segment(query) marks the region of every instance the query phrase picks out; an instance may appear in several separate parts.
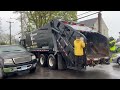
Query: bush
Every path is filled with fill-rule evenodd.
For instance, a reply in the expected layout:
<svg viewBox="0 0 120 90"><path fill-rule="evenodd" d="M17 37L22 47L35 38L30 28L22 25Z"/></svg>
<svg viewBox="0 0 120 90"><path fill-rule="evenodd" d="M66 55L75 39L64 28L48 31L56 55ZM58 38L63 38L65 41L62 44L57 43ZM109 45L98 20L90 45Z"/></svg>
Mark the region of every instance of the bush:
<svg viewBox="0 0 120 90"><path fill-rule="evenodd" d="M0 42L0 45L6 45L6 43L4 42Z"/></svg>

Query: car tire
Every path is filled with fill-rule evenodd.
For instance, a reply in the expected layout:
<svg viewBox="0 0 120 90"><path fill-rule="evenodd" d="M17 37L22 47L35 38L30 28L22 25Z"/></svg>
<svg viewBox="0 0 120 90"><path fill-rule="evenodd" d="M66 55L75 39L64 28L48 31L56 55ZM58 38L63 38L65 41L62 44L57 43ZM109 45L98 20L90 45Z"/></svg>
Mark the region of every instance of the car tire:
<svg viewBox="0 0 120 90"><path fill-rule="evenodd" d="M44 54L41 54L39 59L39 63L42 67L46 67L47 65L47 60Z"/></svg>
<svg viewBox="0 0 120 90"><path fill-rule="evenodd" d="M120 58L119 59L118 57L117 62L120 66Z"/></svg>
<svg viewBox="0 0 120 90"><path fill-rule="evenodd" d="M48 57L48 67L53 70L57 69L57 61L54 55L52 54L51 53Z"/></svg>
<svg viewBox="0 0 120 90"><path fill-rule="evenodd" d="M35 73L36 69L36 67L34 68L32 68L29 73Z"/></svg>
<svg viewBox="0 0 120 90"><path fill-rule="evenodd" d="M0 68L0 79L5 79L7 77L4 73L2 68Z"/></svg>

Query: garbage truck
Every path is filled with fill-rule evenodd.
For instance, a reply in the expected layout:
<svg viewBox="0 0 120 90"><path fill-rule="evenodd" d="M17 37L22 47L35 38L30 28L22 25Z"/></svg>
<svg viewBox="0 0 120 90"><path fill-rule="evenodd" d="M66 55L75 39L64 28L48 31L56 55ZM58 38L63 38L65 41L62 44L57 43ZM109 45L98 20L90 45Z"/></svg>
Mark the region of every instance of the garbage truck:
<svg viewBox="0 0 120 90"><path fill-rule="evenodd" d="M54 19L47 24L40 28L40 29L27 33L25 38L20 40L20 44L24 46L26 48L38 58L38 63L43 67L48 67L51 69L61 69L59 70L68 69L72 69L76 70L75 61L74 48L74 44L73 44L75 39L78 35L84 38L84 39L86 46L84 49L84 57L85 61L84 63L85 67L81 69L82 71L82 69L86 70L86 67L89 66L95 66L99 64L107 64L110 58L109 55L109 42L107 38L103 35L99 33L94 30L84 26L68 22L56 19Z"/></svg>

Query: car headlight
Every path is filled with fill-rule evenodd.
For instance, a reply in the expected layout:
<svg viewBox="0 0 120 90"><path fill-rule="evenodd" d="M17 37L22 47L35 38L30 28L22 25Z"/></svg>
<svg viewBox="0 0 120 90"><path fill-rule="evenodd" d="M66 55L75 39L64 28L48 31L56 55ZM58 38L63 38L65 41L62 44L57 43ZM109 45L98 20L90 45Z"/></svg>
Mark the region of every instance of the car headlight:
<svg viewBox="0 0 120 90"><path fill-rule="evenodd" d="M32 57L32 60L36 59L36 56L34 54Z"/></svg>
<svg viewBox="0 0 120 90"><path fill-rule="evenodd" d="M4 64L13 64L13 63L12 59L4 59Z"/></svg>

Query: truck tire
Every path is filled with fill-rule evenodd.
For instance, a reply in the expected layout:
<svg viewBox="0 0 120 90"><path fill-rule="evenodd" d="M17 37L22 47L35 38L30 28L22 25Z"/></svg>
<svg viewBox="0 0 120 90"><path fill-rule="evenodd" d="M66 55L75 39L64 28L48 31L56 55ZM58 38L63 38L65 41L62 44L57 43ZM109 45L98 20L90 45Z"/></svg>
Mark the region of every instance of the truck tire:
<svg viewBox="0 0 120 90"><path fill-rule="evenodd" d="M118 57L117 62L120 66L120 58L119 59Z"/></svg>
<svg viewBox="0 0 120 90"><path fill-rule="evenodd" d="M39 59L39 63L42 67L46 67L47 65L47 60L44 54L41 54Z"/></svg>
<svg viewBox="0 0 120 90"><path fill-rule="evenodd" d="M54 55L52 54L51 53L48 57L48 67L53 70L57 69L57 61Z"/></svg>
<svg viewBox="0 0 120 90"><path fill-rule="evenodd" d="M66 64L61 54L57 54L57 56L58 68L60 70L66 70L67 68Z"/></svg>

